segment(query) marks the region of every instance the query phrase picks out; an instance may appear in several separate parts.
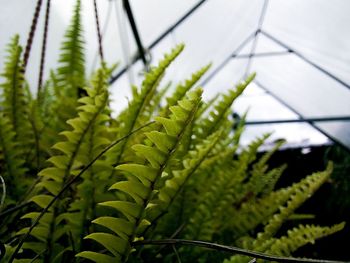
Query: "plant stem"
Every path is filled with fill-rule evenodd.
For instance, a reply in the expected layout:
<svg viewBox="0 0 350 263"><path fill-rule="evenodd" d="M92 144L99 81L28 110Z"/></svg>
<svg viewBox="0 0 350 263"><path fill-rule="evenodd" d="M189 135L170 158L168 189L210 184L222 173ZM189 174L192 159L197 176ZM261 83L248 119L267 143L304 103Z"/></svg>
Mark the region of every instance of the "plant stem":
<svg viewBox="0 0 350 263"><path fill-rule="evenodd" d="M203 241L192 240L178 239L165 239L161 240L143 240L137 241L133 243L134 246L147 245L168 245L172 246L177 245L182 245L202 247L208 248L214 250L232 253L266 260L287 263L292 263L296 262L301 263L350 263L350 261L336 261L330 260L308 259L296 258L279 256L271 255L259 252L257 252L240 248L222 245Z"/></svg>

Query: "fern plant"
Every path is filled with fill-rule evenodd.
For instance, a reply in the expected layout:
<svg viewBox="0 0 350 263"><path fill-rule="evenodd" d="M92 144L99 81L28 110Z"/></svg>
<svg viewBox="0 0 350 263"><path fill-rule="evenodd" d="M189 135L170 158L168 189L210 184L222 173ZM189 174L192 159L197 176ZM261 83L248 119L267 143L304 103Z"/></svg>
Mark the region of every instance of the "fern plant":
<svg viewBox="0 0 350 263"><path fill-rule="evenodd" d="M109 102L108 81L115 67L102 64L89 80L85 75L84 43L81 25L81 2L77 0L70 25L64 38L57 70L52 70L49 78L36 98L30 93L23 75L22 55L18 35L9 43L8 56L3 75L5 82L1 85L0 118L0 174L6 186L6 194L0 208L0 234L1 262L173 262L176 257L186 262L247 262L248 258L243 256L230 256L193 247L169 248L158 248L140 245L151 239L179 238L221 243L276 255L290 256L301 246L338 231L344 227L343 223L333 226L300 225L284 232L285 224L297 213L296 209L316 191L328 178L331 172L331 165L323 172L318 172L286 188L276 189L275 185L286 166L270 168L267 160L283 145L282 140L261 157L257 158L258 149L270 135L265 134L255 140L246 148L240 147L240 137L244 129L245 116L238 124L231 119L232 105L254 78L254 74L225 93L205 103L201 98L203 90L196 84L210 67L210 63L191 75L187 80L176 85L169 84L162 86L161 81L167 69L185 47L181 43L145 74L141 87L132 87L133 96L127 108L116 117L112 117Z"/></svg>

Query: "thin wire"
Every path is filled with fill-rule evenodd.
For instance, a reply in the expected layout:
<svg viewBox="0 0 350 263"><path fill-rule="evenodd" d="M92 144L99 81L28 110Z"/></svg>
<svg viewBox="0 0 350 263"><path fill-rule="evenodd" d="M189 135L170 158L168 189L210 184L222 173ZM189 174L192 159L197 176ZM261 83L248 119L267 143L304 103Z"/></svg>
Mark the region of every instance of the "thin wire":
<svg viewBox="0 0 350 263"><path fill-rule="evenodd" d="M129 38L128 39L127 29L127 25L123 10L120 9L116 0L115 3L115 11L117 22L118 27L120 34L121 45L123 53L124 60L126 63L127 73L130 86L131 85L135 84L134 80L134 76L132 68L132 63L130 59Z"/></svg>
<svg viewBox="0 0 350 263"><path fill-rule="evenodd" d="M51 0L47 0L46 10L44 26L43 40L42 44L41 57L39 75L38 86L38 90L37 95L39 98L42 87L42 84L44 71L45 57L47 40L49 21L50 15L49 17L50 11Z"/></svg>
<svg viewBox="0 0 350 263"><path fill-rule="evenodd" d="M2 195L0 203L0 212L2 209L2 207L5 201L6 195L6 185L5 181L1 175L0 174L0 179L2 186Z"/></svg>

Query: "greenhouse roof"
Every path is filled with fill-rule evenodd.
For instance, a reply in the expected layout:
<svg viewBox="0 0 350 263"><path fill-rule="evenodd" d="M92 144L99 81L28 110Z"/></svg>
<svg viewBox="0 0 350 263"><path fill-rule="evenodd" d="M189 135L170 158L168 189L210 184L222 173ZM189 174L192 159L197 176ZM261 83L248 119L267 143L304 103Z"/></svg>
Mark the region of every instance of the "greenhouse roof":
<svg viewBox="0 0 350 263"><path fill-rule="evenodd" d="M128 1L106 0L97 1L103 40L105 59L109 64L119 62L119 70L112 80L111 90L114 110L118 111L127 104L127 98L130 94L130 83L139 84L145 67L135 40L135 32L139 35L140 43L146 51L144 59L153 63L178 43L185 42L186 48L182 55L170 68L164 82L171 79L175 83L182 80L204 65L213 62L212 67L202 83L205 89L204 98L209 99L220 91L225 91L253 71L257 73L256 79L234 105L235 112L242 116L249 107L247 119L248 127L242 143L246 143L253 137L267 131L275 131L271 140L282 137L294 144L303 145L315 145L328 143L330 139L350 149L350 33L348 29L349 21L350 0L311 0L307 1L299 0L282 1L274 0L201 0L172 1L168 0L130 0L131 14L127 14L123 6ZM2 14L0 18L0 68L3 63L5 46L11 36L18 32L21 37L21 43L25 43L37 0L22 1L18 0L7 1L1 0ZM61 39L70 19L75 0L56 1L52 0L48 39L48 50L46 58L46 69L56 66ZM98 63L98 45L93 8L93 1L82 1L86 49L87 70L92 71ZM43 30L44 10L40 16L26 77L34 90L36 86ZM129 24L133 17L136 26L134 32ZM49 75L49 70L45 70L45 75Z"/></svg>

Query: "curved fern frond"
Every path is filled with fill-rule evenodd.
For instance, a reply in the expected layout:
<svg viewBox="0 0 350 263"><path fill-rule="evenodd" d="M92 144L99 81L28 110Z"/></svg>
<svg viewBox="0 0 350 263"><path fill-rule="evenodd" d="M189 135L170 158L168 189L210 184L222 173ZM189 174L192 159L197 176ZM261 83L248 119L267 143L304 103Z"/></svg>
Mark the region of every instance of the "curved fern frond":
<svg viewBox="0 0 350 263"><path fill-rule="evenodd" d="M182 51L184 49L184 45L179 45L173 49L170 54L166 54L163 60L160 61L157 67L153 67L145 76L140 92L134 89L134 95L132 100L129 105L128 109L121 114L118 123L120 124L118 136L122 137L128 134L135 128L139 125L142 125L142 117L143 111L147 108L155 93L160 81L164 75L165 71L168 67ZM130 148L125 146L127 146L130 139L130 138L124 140L121 144L110 151L108 155L113 161L114 164L118 164L124 157L125 153L125 149Z"/></svg>
<svg viewBox="0 0 350 263"><path fill-rule="evenodd" d="M159 219L160 216L164 215L174 201L177 195L182 191L183 187L189 179L199 168L205 159L211 151L216 144L221 135L221 131L219 131L206 138L201 144L197 145L195 150L191 151L183 162L184 170L174 171L173 173L173 177L165 181L164 185L159 191L157 198L151 202L155 205L159 206L159 210L154 212L150 217L149 221L152 222L155 220Z"/></svg>
<svg viewBox="0 0 350 263"><path fill-rule="evenodd" d="M340 231L345 227L345 222L329 227L324 227L312 225L300 225L288 231L286 236L282 236L274 241L270 248L263 252L275 255L286 256L291 256L291 254L299 248L309 243L314 244L316 240L327 236Z"/></svg>
<svg viewBox="0 0 350 263"><path fill-rule="evenodd" d="M201 78L210 68L212 64L208 64L192 74L190 78L186 79L183 83L178 84L175 89L171 96L166 98L167 103L164 109L166 112L164 115L167 115L167 111L168 113L170 107L176 104L179 100L183 99L185 95Z"/></svg>
<svg viewBox="0 0 350 263"><path fill-rule="evenodd" d="M135 239L140 238L140 235L150 223L147 219L147 216L154 207L151 203L152 198L158 190L156 186L168 164L178 148L182 137L188 125L192 122L200 101L202 91L199 89L195 91L188 93L188 97L178 102L178 105L171 107L171 113L170 117L156 117L156 122L161 124L164 128L164 132L154 131L146 132L145 135L152 143L152 147L141 143L132 147L135 152L140 158L140 162L136 163L123 164L116 167L119 171L124 171L127 180L117 182L110 187L111 190L117 190L125 193L131 197L125 201L117 200L100 203L100 205L110 207L117 210L121 213L121 217L100 217L92 222L101 225L111 230L114 234L106 233L94 233L87 236L86 239L92 239L101 244L110 253L109 258L114 258L115 262L125 262L133 249L132 243ZM104 262L106 255L93 252L81 252L77 256L87 258L96 262Z"/></svg>
<svg viewBox="0 0 350 263"><path fill-rule="evenodd" d="M309 198L310 198L315 191L328 179L331 173L332 169L332 165L330 163L327 168L324 172L320 172L309 176L302 181L302 187L295 191L285 207L280 207L280 212L272 217L264 228L264 231L258 234L256 239L253 244L255 249L259 249L260 246L264 247L264 242L267 242L270 238L274 236L277 231L288 217L291 216L298 207Z"/></svg>
<svg viewBox="0 0 350 263"><path fill-rule="evenodd" d="M238 210L235 209L231 214L231 219L226 222L224 229L229 229L234 233L236 238L240 237L246 234L250 231L256 228L259 224L266 223L271 216L288 200L293 192L294 188L288 187L290 188L284 188L277 191L272 192L268 195L262 198L254 199L244 202Z"/></svg>
<svg viewBox="0 0 350 263"><path fill-rule="evenodd" d="M203 119L199 121L198 126L195 127L195 134L197 138L204 138L210 135L217 127L221 126L222 121L227 119L227 117L231 109L231 107L235 99L239 96L255 77L255 74L251 74L245 81L238 84L234 90L230 90L227 94L223 95L223 98L214 105L214 109L209 113L209 117Z"/></svg>
<svg viewBox="0 0 350 263"><path fill-rule="evenodd" d="M204 188L198 190L197 195L201 196L197 203L196 208L188 223L185 238L204 240L211 240L213 235L221 226L225 220L223 220L227 212L235 203L240 201L247 193L247 190L242 183L245 178L247 168L251 162L255 160L257 150L261 144L265 141L268 135L266 135L255 141L240 155L239 159L233 165L230 163L226 165L217 165L212 172L214 175L205 181L204 185L207 186L207 190Z"/></svg>

